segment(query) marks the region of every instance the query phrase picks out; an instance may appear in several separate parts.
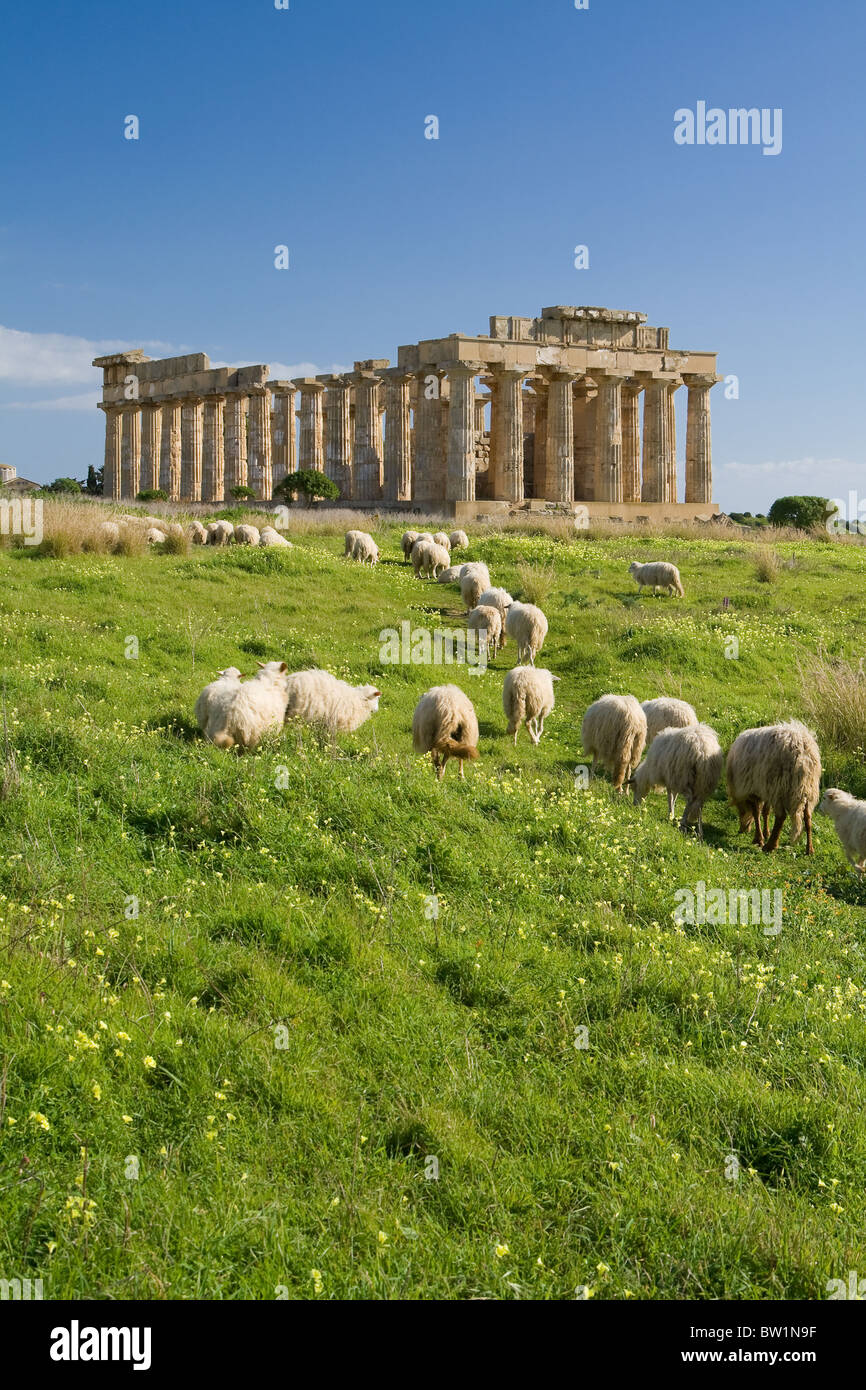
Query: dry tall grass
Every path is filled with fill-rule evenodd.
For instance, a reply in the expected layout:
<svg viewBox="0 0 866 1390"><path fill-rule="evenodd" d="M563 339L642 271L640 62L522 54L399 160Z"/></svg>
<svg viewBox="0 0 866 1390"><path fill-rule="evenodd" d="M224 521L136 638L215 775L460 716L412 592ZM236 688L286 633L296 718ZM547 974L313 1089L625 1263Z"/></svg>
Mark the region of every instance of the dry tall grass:
<svg viewBox="0 0 866 1390"><path fill-rule="evenodd" d="M516 567L520 581L520 591L522 600L543 608L552 591L556 581L556 568L553 560L546 565L534 564L521 560Z"/></svg>
<svg viewBox="0 0 866 1390"><path fill-rule="evenodd" d="M766 583L773 583L778 579L782 566L782 562L778 553L772 546L762 545L756 549L754 559L754 570L758 581Z"/></svg>
<svg viewBox="0 0 866 1390"><path fill-rule="evenodd" d="M808 717L822 740L838 749L849 753L866 750L866 674L862 658L856 666L841 658L832 659L821 652L800 668L802 701Z"/></svg>

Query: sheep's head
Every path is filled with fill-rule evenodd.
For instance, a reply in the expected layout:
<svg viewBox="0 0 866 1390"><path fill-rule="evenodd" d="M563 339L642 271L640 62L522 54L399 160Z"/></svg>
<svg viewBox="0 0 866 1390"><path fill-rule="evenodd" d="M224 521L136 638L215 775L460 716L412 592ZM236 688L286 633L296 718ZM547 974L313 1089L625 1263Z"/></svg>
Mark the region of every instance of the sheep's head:
<svg viewBox="0 0 866 1390"><path fill-rule="evenodd" d="M848 793L836 788L831 788L826 790L818 808L818 812L832 817L833 813L841 809L846 805L850 805L853 799Z"/></svg>
<svg viewBox="0 0 866 1390"><path fill-rule="evenodd" d="M380 697L382 692L375 687L370 685L361 686L360 688L363 697L370 706L373 712L378 711Z"/></svg>
<svg viewBox="0 0 866 1390"><path fill-rule="evenodd" d="M276 662L264 663L258 662L259 670L255 678L283 689L287 689L288 668L286 662Z"/></svg>
<svg viewBox="0 0 866 1390"><path fill-rule="evenodd" d="M242 675L241 671L237 668L233 666L217 672L218 676L222 678L240 680Z"/></svg>

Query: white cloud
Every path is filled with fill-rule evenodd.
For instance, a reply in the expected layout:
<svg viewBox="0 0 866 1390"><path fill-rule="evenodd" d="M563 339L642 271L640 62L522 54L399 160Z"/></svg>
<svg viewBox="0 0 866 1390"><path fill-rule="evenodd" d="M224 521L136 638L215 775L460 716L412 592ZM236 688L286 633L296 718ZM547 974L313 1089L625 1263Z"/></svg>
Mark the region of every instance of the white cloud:
<svg viewBox="0 0 866 1390"><path fill-rule="evenodd" d="M101 392L97 390L75 395L64 396L59 398L0 403L0 409L19 410L62 411L95 411L98 403L101 398Z"/></svg>
<svg viewBox="0 0 866 1390"><path fill-rule="evenodd" d="M0 382L6 381L24 385L42 386L90 383L95 379L92 361L95 357L125 350L132 346L141 347L157 356L173 355L169 345L159 342L129 344L118 340L93 340L56 333L31 333L0 326Z"/></svg>
<svg viewBox="0 0 866 1390"><path fill-rule="evenodd" d="M798 460L767 461L755 464L746 464L735 461L722 465L721 471L743 478L774 478L781 477L804 478L816 480L824 475L842 472L853 474L857 469L862 467L840 458L817 460L812 457Z"/></svg>

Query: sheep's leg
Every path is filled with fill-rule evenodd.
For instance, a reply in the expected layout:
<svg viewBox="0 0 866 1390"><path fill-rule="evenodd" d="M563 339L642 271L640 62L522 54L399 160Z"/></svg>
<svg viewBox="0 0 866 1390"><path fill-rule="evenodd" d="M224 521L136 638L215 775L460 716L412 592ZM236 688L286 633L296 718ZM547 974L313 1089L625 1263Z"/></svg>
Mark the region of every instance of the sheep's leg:
<svg viewBox="0 0 866 1390"><path fill-rule="evenodd" d="M537 720L537 725L539 736L543 735L544 727L544 717L543 714L540 718L540 722Z"/></svg>
<svg viewBox="0 0 866 1390"><path fill-rule="evenodd" d="M770 837L763 846L763 852L767 853L774 852L778 846L783 825L787 818L787 814L784 810L780 810L776 815Z"/></svg>
<svg viewBox="0 0 866 1390"><path fill-rule="evenodd" d="M804 810L804 819L806 831L807 845L807 855L814 855L812 832L812 814L811 809L807 803Z"/></svg>
<svg viewBox="0 0 866 1390"><path fill-rule="evenodd" d="M673 818L675 813L676 795L668 788L668 805L669 819Z"/></svg>
<svg viewBox="0 0 866 1390"><path fill-rule="evenodd" d="M760 803L760 808L763 818L763 839L765 840L769 838L769 807L768 803Z"/></svg>
<svg viewBox="0 0 866 1390"><path fill-rule="evenodd" d="M765 833L762 835L761 824L762 803L755 799L751 799L748 803L750 809L753 817L755 829L752 843L762 847L768 837L765 817Z"/></svg>

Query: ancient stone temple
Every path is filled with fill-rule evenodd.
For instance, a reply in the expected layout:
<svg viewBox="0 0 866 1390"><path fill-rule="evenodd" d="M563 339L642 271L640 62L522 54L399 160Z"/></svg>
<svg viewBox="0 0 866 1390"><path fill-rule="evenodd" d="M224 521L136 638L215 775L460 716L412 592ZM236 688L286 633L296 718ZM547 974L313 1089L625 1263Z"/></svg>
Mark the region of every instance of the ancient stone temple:
<svg viewBox="0 0 866 1390"><path fill-rule="evenodd" d="M383 358L357 361L353 373L271 381L267 365L213 369L204 354L154 361L138 350L95 359L104 374L102 409L106 417L105 496L118 499L159 487L172 499L210 503L232 498L233 489L246 487L266 502L284 475L299 468L324 471L340 487L341 505L433 511L464 518L522 507L574 509L582 504L590 514L624 519L709 516L719 509L713 504L709 391L717 381L715 352L670 349L667 328L650 328L643 313L554 306L535 318L493 317L487 336L452 336L399 347L396 367ZM682 387L687 398L684 497L678 497L675 401Z"/></svg>

